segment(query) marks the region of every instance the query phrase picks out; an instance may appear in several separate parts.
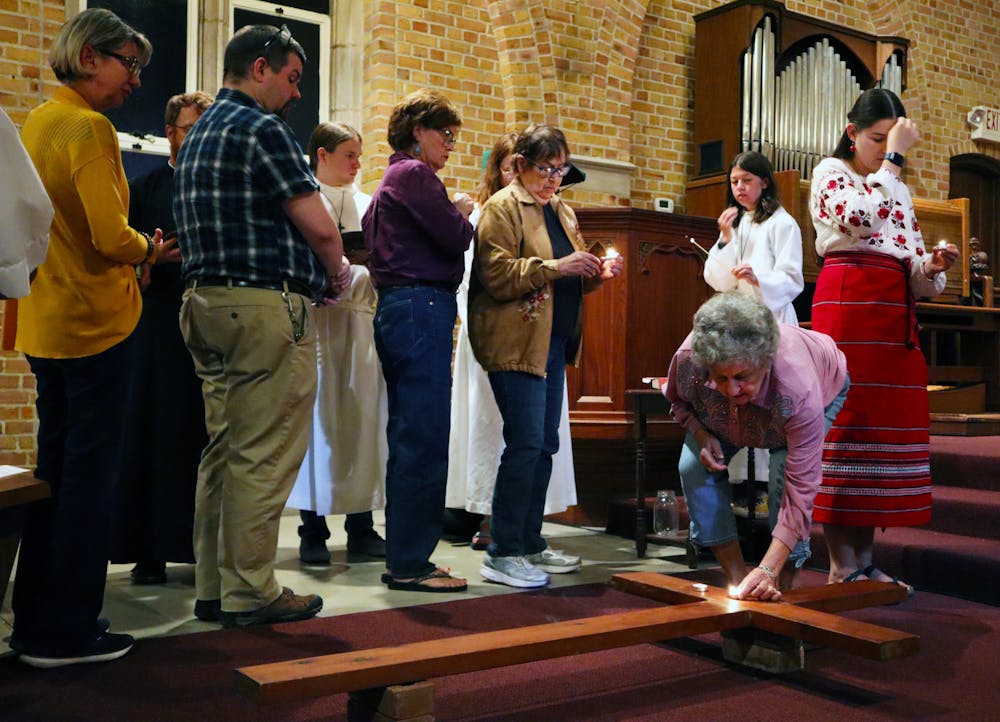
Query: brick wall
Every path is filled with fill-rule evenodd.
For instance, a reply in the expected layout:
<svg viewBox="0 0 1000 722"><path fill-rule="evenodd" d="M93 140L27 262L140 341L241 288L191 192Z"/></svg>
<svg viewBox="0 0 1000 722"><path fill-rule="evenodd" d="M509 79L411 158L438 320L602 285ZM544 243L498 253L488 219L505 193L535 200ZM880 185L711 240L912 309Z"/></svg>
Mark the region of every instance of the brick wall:
<svg viewBox="0 0 1000 722"><path fill-rule="evenodd" d="M718 0L374 0L365 3L364 85L365 191L372 192L390 153L384 135L391 108L408 92L426 85L441 90L457 104L464 120L458 147L440 176L450 191L474 192L480 175L480 158L501 132L533 122L552 122L564 128L575 154L635 165L629 198L577 188L567 196L576 205L631 205L648 209L656 197L674 198L677 212L684 212L684 190L694 162L691 144L694 30L694 14L725 4ZM973 105L1000 107L1000 26L993 17L996 3L965 0L855 0L818 4L805 0L786 0L787 9L869 33L904 36L911 41L905 105L922 129L923 138L908 158L907 171L913 194L936 200L947 198L950 157L977 151L1000 159L1000 146L973 145L963 119ZM17 124L47 94L46 85L54 83L43 50L65 18L64 3L47 0L0 0L0 101ZM0 354L0 463L29 463L33 436L32 385L24 362L15 353ZM222 0L204 0L203 19L221 14Z"/></svg>

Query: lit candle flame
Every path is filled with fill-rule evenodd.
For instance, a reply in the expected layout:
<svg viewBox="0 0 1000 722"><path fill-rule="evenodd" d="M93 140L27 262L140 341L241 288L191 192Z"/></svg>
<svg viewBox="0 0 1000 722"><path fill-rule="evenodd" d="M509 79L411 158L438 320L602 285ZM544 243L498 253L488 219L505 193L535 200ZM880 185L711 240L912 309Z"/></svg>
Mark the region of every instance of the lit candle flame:
<svg viewBox="0 0 1000 722"><path fill-rule="evenodd" d="M607 247L604 257L604 260L612 260L619 257L620 255L614 247Z"/></svg>
<svg viewBox="0 0 1000 722"><path fill-rule="evenodd" d="M730 585L728 588L728 595L734 598L738 596L738 587L734 585Z"/></svg>
<svg viewBox="0 0 1000 722"><path fill-rule="evenodd" d="M948 245L948 240L942 239L935 245L934 250L938 250L942 251L946 249Z"/></svg>

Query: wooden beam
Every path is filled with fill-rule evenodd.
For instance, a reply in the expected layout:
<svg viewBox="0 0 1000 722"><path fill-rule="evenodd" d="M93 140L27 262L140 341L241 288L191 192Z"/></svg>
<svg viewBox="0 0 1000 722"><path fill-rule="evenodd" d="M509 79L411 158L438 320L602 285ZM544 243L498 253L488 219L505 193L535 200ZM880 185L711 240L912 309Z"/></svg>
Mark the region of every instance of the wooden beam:
<svg viewBox="0 0 1000 722"><path fill-rule="evenodd" d="M477 634L245 667L236 670L236 687L257 702L270 703L415 681L435 677L627 646L748 626L751 617L746 610L725 611L708 604L691 604L680 606L657 608Z"/></svg>
<svg viewBox="0 0 1000 722"><path fill-rule="evenodd" d="M906 590L899 585L885 582L863 581L821 586L788 591L779 602L762 602L740 601L729 598L725 589L697 583L687 579L649 572L614 575L611 582L620 590L660 601L676 603L693 601L699 599L721 608L750 610L752 616L750 626L812 643L830 647L874 660L887 660L912 655L919 650L919 638L913 635L837 616L830 613L899 602L906 598Z"/></svg>
<svg viewBox="0 0 1000 722"><path fill-rule="evenodd" d="M919 649L919 638L914 635L867 623L784 603L752 602L743 604L753 605L751 626L768 631L807 642L833 648L869 659L885 661L915 654Z"/></svg>

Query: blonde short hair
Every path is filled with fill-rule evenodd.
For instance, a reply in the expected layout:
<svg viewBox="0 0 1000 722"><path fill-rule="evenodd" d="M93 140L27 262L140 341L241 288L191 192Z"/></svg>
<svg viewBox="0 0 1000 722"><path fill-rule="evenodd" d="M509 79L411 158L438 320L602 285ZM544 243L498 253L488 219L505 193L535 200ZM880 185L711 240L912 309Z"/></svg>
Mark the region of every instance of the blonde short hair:
<svg viewBox="0 0 1000 722"><path fill-rule="evenodd" d="M129 41L137 45L140 66L147 66L152 54L152 45L144 35L127 24L111 11L100 8L88 8L71 19L61 27L50 49L49 62L58 80L64 84L90 77L94 74L82 65L80 57L83 48L88 45L100 53L114 52Z"/></svg>

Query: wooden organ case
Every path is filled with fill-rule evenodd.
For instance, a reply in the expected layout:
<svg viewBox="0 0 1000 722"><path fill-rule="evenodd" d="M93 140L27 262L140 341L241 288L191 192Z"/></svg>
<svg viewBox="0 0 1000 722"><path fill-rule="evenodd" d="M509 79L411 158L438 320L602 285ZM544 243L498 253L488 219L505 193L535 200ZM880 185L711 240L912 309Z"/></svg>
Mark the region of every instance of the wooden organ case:
<svg viewBox="0 0 1000 722"><path fill-rule="evenodd" d="M696 15L694 117L695 173L687 193L687 213L717 216L723 205L699 211L698 195L722 175L723 181L730 162L742 150L758 150L769 157L776 171L797 170L806 181L814 164L829 155L843 131L847 112L862 90L879 85L900 94L905 87L908 41L897 37L881 37L859 32L786 10L784 5L774 0L739 0Z"/></svg>

